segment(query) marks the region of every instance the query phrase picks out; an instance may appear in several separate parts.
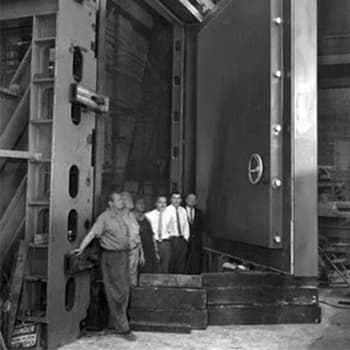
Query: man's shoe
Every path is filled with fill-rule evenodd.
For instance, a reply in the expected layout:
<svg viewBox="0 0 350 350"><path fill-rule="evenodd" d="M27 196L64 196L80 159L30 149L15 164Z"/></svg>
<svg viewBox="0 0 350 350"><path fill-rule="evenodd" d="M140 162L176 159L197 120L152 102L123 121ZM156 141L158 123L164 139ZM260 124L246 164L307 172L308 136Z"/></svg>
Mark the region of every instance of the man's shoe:
<svg viewBox="0 0 350 350"><path fill-rule="evenodd" d="M137 339L136 335L130 330L130 331L125 334L124 337L126 340L131 341L136 341Z"/></svg>
<svg viewBox="0 0 350 350"><path fill-rule="evenodd" d="M136 335L130 330L128 330L128 331L120 333L115 333L119 336L122 337L126 340L131 341L136 341L137 339Z"/></svg>

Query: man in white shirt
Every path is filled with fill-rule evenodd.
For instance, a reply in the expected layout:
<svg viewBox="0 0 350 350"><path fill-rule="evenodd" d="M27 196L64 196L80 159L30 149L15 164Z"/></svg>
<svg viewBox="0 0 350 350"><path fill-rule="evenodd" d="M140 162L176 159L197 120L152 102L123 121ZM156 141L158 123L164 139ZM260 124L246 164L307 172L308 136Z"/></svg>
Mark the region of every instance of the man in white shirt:
<svg viewBox="0 0 350 350"><path fill-rule="evenodd" d="M170 239L170 234L171 218L167 212L167 198L164 196L159 196L156 201L155 205L157 205L155 209L145 214L151 225L154 236L157 242L158 252L160 260L160 273L169 273L170 265L171 248Z"/></svg>
<svg viewBox="0 0 350 350"><path fill-rule="evenodd" d="M171 240L171 254L170 269L170 273L174 273L181 274L185 272L185 268L187 252L188 241L190 234L189 224L186 211L181 205L182 197L180 193L174 192L171 196L171 204L167 207L166 212L170 219L170 225L168 226Z"/></svg>

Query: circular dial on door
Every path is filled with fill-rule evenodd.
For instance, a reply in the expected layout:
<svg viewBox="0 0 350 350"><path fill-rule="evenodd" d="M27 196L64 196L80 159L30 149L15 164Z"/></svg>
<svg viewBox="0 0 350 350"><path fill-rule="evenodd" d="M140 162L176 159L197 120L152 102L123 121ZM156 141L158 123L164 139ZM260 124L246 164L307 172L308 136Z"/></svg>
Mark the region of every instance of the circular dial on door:
<svg viewBox="0 0 350 350"><path fill-rule="evenodd" d="M257 153L255 153L250 156L248 164L248 176L250 183L254 184L255 185L259 183L263 175L264 167L262 157Z"/></svg>

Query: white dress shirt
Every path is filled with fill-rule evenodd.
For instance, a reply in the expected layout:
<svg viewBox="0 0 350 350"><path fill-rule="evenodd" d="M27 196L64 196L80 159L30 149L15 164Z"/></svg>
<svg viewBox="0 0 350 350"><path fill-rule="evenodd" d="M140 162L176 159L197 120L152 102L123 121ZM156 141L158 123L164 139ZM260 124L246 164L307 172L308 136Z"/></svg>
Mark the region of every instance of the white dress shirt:
<svg viewBox="0 0 350 350"><path fill-rule="evenodd" d="M188 219L186 209L182 207L175 208L173 205L169 205L166 210L167 213L171 219L169 227L170 232L170 236L174 236L176 237L182 235L186 240L188 240L190 235L190 232ZM178 210L180 225L181 235L180 233L178 227L177 220L176 209Z"/></svg>
<svg viewBox="0 0 350 350"><path fill-rule="evenodd" d="M159 229L160 217L160 211L157 209L152 210L152 211L145 213L146 218L148 219L151 225L152 229L152 230L157 241L162 241L160 240L168 239L172 230L170 226L172 225L171 220L169 213L165 209L162 213L162 224L161 233Z"/></svg>

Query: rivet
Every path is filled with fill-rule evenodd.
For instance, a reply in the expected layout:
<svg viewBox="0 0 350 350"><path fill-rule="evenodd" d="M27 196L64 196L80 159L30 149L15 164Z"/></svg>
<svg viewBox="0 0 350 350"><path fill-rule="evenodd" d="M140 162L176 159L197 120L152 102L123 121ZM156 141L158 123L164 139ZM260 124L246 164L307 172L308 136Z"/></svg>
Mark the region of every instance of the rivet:
<svg viewBox="0 0 350 350"><path fill-rule="evenodd" d="M274 238L274 242L277 244L280 244L281 242L281 236L280 235L276 235Z"/></svg>
<svg viewBox="0 0 350 350"><path fill-rule="evenodd" d="M280 186L281 188L282 182L281 180L276 178L277 179L273 179L272 182L272 187L275 189L279 188Z"/></svg>
<svg viewBox="0 0 350 350"><path fill-rule="evenodd" d="M274 77L277 78L281 78L282 76L282 72L279 70L278 70L274 73Z"/></svg>
<svg viewBox="0 0 350 350"><path fill-rule="evenodd" d="M282 126L280 124L277 124L273 127L273 131L276 136L279 135L279 134L282 130Z"/></svg>
<svg viewBox="0 0 350 350"><path fill-rule="evenodd" d="M273 20L273 21L276 25L280 25L284 22L283 21L281 17L275 17Z"/></svg>

